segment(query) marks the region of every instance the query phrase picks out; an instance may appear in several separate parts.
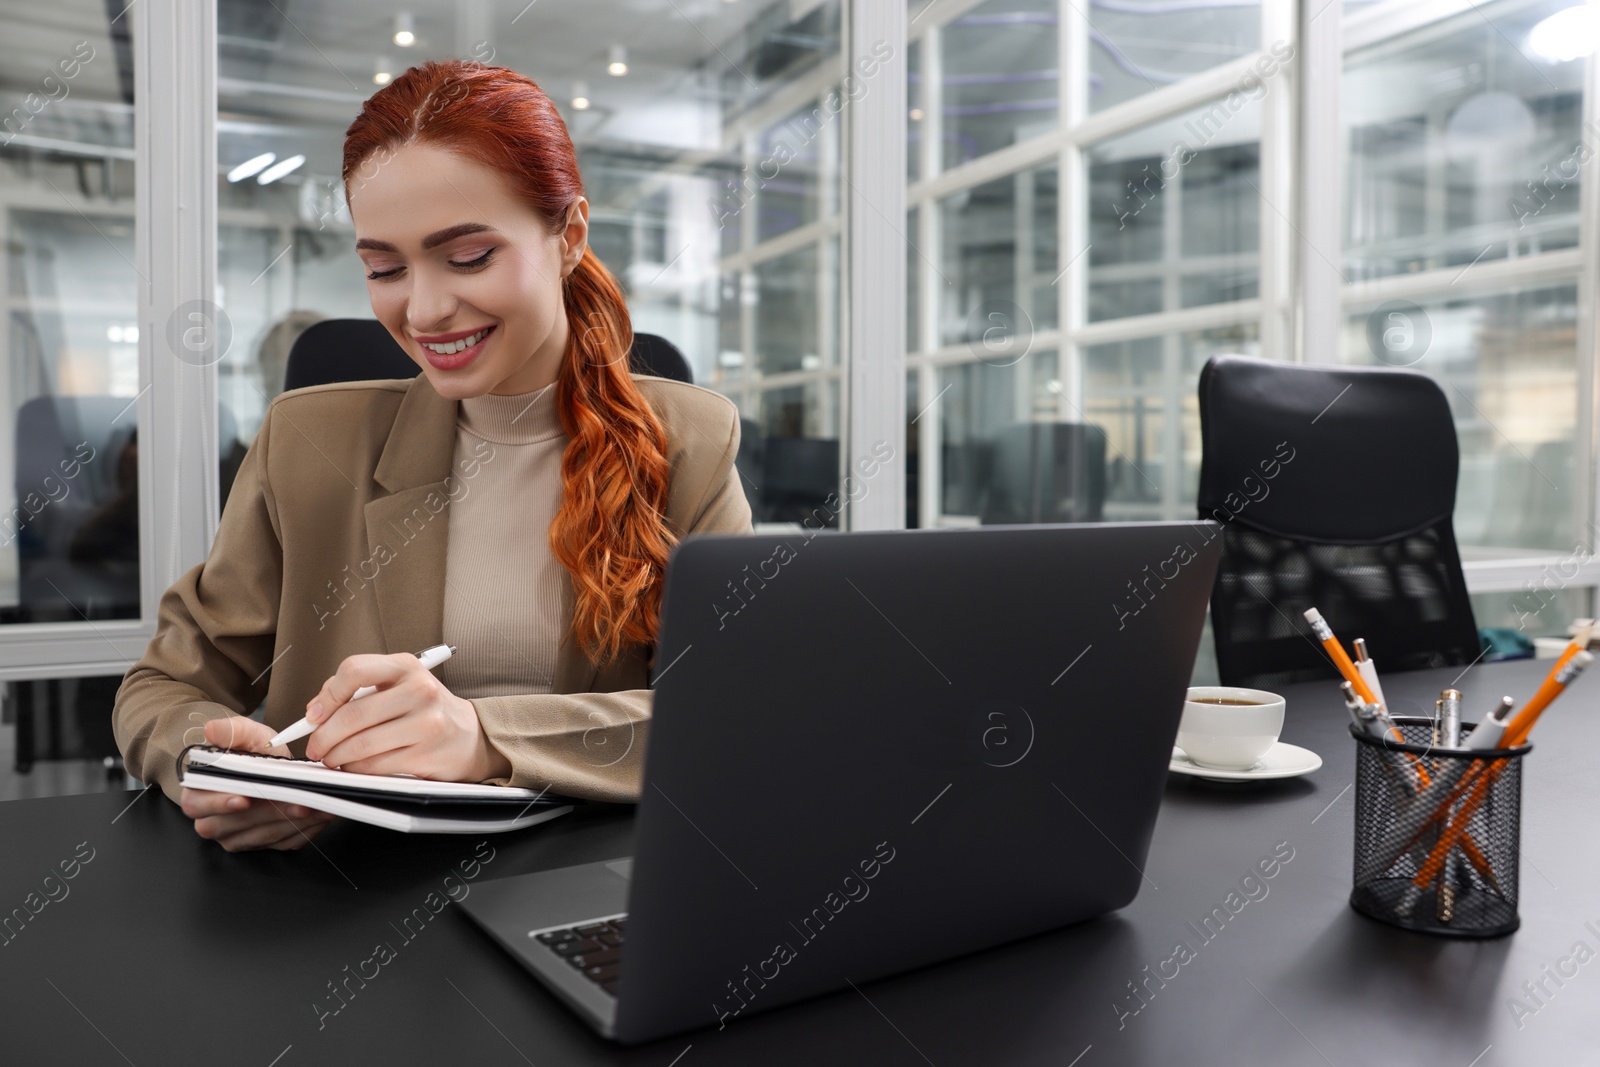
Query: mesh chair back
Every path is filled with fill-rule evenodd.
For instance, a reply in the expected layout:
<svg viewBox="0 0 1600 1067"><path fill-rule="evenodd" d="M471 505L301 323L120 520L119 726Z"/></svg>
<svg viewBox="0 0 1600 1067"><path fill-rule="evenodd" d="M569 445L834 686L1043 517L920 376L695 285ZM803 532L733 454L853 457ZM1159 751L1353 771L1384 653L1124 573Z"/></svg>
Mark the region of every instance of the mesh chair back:
<svg viewBox="0 0 1600 1067"><path fill-rule="evenodd" d="M1200 517L1222 522L1223 552L1210 607L1222 683L1262 688L1338 676L1304 619L1304 609L1315 606L1346 643L1361 636L1384 673L1474 662L1481 651L1452 525L1459 457L1453 421L1443 390L1424 374L1396 369L1299 365L1239 356L1218 356L1206 363L1199 380L1202 462L1198 501Z"/></svg>

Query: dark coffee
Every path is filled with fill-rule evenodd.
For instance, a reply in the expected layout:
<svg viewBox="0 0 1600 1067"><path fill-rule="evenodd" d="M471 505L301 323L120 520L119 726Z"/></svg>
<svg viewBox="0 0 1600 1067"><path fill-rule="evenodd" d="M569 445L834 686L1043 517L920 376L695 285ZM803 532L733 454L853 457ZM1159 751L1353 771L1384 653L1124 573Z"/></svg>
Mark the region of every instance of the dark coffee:
<svg viewBox="0 0 1600 1067"><path fill-rule="evenodd" d="M1205 697L1203 698L1191 698L1191 702L1203 704L1231 706L1261 706L1263 702L1251 700L1221 697Z"/></svg>

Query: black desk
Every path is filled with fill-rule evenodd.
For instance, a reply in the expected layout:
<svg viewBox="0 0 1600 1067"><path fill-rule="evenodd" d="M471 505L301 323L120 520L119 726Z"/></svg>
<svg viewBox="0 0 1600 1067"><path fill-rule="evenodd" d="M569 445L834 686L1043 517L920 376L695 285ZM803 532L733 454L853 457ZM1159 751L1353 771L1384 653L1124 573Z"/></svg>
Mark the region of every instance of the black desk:
<svg viewBox="0 0 1600 1067"><path fill-rule="evenodd" d="M20 905L84 841L95 856L0 952L0 1062L7 1064L232 1064L291 1067L307 1064L620 1063L686 1067L806 1064L955 1065L1257 1064L1298 1065L1446 1064L1450 1067L1600 1063L1600 955L1581 964L1570 958L1579 941L1600 954L1600 869L1593 818L1600 809L1600 679L1586 677L1541 723L1526 770L1521 931L1497 942L1456 942L1407 934L1360 918L1347 907L1351 860L1353 748L1333 683L1290 690L1286 740L1318 750L1326 764L1309 778L1241 787L1171 777L1140 897L1122 913L921 971L630 1050L596 1038L450 903L407 941L397 927L475 848L477 837L406 837L355 824L336 824L301 852L230 854L202 838L158 791L85 796L0 804L0 914ZM496 851L478 879L623 855L631 850L631 820L624 809L486 839ZM1282 841L1294 857L1134 1015L1128 984L1153 971L1212 909ZM1473 721L1504 691L1525 698L1548 664L1526 662L1473 668L1461 681ZM387 939L398 952L320 1031L315 1003L334 1004L328 989ZM1385 686L1396 710L1425 707L1457 671L1391 676ZM1521 985L1543 981L1547 993L1535 1003ZM1567 959L1568 978L1548 978ZM1515 1018L1512 997L1531 1010Z"/></svg>

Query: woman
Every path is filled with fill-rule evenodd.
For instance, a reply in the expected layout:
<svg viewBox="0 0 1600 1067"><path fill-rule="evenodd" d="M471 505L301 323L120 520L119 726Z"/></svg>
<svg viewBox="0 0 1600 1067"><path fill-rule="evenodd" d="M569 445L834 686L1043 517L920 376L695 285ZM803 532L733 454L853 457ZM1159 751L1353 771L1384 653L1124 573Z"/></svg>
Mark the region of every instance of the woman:
<svg viewBox="0 0 1600 1067"><path fill-rule="evenodd" d="M360 772L520 786L598 800L636 801L651 697L647 671L657 634L664 569L672 546L689 533L749 533L752 518L734 467L740 428L734 403L710 390L628 372L631 326L618 285L587 247L587 210L570 138L554 106L532 81L507 69L451 60L415 66L369 99L347 133L342 174L375 315L423 370L416 379L346 383L293 391L274 399L238 474L210 554L161 597L157 635L118 689L114 731L131 773L160 786L195 822L196 832L229 850L302 847L332 818L300 807L179 787L174 765L183 745L200 742L261 751L272 735L307 714L320 726L309 738L273 750ZM441 642L458 646L456 656L430 674L413 653ZM265 723L246 717L265 698ZM366 684L378 690L352 703L351 695Z"/></svg>

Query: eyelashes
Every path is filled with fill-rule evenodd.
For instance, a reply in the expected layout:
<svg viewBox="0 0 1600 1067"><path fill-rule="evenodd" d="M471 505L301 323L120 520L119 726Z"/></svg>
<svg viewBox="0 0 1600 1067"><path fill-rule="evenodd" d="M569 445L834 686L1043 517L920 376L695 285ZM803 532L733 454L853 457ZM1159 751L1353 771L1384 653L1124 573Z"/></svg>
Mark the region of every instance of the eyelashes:
<svg viewBox="0 0 1600 1067"><path fill-rule="evenodd" d="M498 247L491 247L474 260L465 262L447 261L452 268L469 273L487 267ZM376 272L367 272L366 277L370 280L381 280L397 276L403 268L397 267L386 271Z"/></svg>

